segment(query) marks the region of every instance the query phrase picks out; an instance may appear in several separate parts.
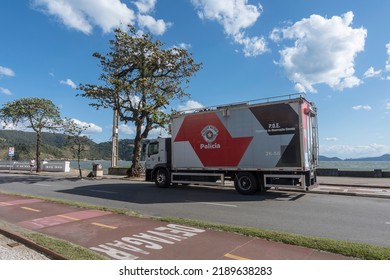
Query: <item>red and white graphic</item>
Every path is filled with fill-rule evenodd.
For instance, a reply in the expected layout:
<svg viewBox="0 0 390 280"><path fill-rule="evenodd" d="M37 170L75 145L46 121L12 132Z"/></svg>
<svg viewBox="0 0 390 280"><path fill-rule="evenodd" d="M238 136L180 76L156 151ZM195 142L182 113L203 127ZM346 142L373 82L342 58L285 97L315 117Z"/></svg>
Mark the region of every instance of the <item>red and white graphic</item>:
<svg viewBox="0 0 390 280"><path fill-rule="evenodd" d="M188 141L199 158L204 167L229 166L237 166L241 160L244 154L252 140L254 136L246 137L241 137L233 138L229 132L215 113L206 113L202 114L192 115L186 116L178 132L174 141L179 142Z"/></svg>

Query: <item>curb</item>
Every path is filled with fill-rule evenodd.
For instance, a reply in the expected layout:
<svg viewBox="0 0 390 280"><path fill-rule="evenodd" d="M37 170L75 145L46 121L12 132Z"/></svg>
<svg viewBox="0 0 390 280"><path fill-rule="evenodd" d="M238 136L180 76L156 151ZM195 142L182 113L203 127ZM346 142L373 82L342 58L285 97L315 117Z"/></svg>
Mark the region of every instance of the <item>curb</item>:
<svg viewBox="0 0 390 280"><path fill-rule="evenodd" d="M357 193L349 193L330 191L317 191L313 190L315 191L310 191L307 193L320 194L336 195L347 196L364 197L377 198L386 199L390 199L390 196L388 195L371 194Z"/></svg>
<svg viewBox="0 0 390 280"><path fill-rule="evenodd" d="M327 183L319 183L319 185L330 186L337 186L352 187L369 188L375 188L386 189L390 189L390 186L386 186L370 185L363 185L349 184L345 184Z"/></svg>
<svg viewBox="0 0 390 280"><path fill-rule="evenodd" d="M40 245L39 245L32 241L20 235L0 228L0 234L1 234L22 244L36 251L45 255L51 259L54 260L66 260L68 259L59 254Z"/></svg>

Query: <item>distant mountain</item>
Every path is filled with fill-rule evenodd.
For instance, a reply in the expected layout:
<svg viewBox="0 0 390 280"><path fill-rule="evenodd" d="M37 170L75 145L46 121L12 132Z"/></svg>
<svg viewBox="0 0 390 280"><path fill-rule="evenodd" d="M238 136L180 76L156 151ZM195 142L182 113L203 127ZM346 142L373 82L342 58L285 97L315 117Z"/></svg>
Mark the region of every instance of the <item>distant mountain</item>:
<svg viewBox="0 0 390 280"><path fill-rule="evenodd" d="M321 156L320 154L319 159L319 161L341 161L343 160L337 157L334 157L330 158L325 156Z"/></svg>
<svg viewBox="0 0 390 280"><path fill-rule="evenodd" d="M345 159L345 161L390 161L390 154L384 154L384 155L377 157L367 157L363 158L349 159Z"/></svg>
<svg viewBox="0 0 390 280"><path fill-rule="evenodd" d="M319 156L319 161L390 161L390 154L384 154L384 155L377 157L373 157L357 158L353 158L345 159L343 160L337 157L333 157Z"/></svg>
<svg viewBox="0 0 390 280"><path fill-rule="evenodd" d="M0 159L8 159L8 147L15 147L15 160L27 160L35 156L36 133L11 130L0 130ZM41 158L50 160L57 159L74 159L75 157L70 148L66 144L67 136L62 134L42 133L42 139ZM111 160L112 142L110 141L99 143L90 140L88 150L82 153L82 157L87 159L94 160L102 159L107 160ZM119 159L129 161L131 160L134 146L134 140L128 139L119 140Z"/></svg>

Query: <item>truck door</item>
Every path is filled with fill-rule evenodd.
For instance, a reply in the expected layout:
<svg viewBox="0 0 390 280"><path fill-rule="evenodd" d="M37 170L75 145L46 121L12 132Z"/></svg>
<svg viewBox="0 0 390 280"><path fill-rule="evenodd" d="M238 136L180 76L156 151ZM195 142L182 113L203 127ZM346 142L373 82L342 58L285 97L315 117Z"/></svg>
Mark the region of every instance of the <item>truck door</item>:
<svg viewBox="0 0 390 280"><path fill-rule="evenodd" d="M159 162L159 142L157 141L153 142L150 142L147 146L146 155L145 168L148 169L153 169Z"/></svg>
<svg viewBox="0 0 390 280"><path fill-rule="evenodd" d="M305 168L310 169L316 168L318 165L318 135L317 120L317 116L315 108L312 108L309 104L305 104L302 116L303 118L303 134L304 140L303 142L304 146L304 150Z"/></svg>
<svg viewBox="0 0 390 280"><path fill-rule="evenodd" d="M148 144L146 151L146 156L145 169L150 169L148 170L154 169L156 165L160 164L161 165L165 165L169 163L170 159L169 155L170 149L169 150L170 144L170 138L161 138L153 140Z"/></svg>

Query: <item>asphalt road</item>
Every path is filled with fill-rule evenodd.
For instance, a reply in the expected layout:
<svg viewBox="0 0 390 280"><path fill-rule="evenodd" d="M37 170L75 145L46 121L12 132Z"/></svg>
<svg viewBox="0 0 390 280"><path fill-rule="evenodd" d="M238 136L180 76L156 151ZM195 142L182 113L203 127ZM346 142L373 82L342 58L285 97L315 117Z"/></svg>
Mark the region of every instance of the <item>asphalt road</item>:
<svg viewBox="0 0 390 280"><path fill-rule="evenodd" d="M231 189L222 189L199 187L175 187L167 189L160 189L149 183L117 180L82 180L67 178L61 178L32 175L34 176L1 173L0 178L0 191L13 193L28 194L57 198L117 208L129 209L145 215L164 217L180 217L232 225L247 226L302 234L312 236L318 236L378 245L390 246L390 202L386 199L361 197L339 196L319 194L286 192L269 192L265 195L245 196L240 195Z"/></svg>

